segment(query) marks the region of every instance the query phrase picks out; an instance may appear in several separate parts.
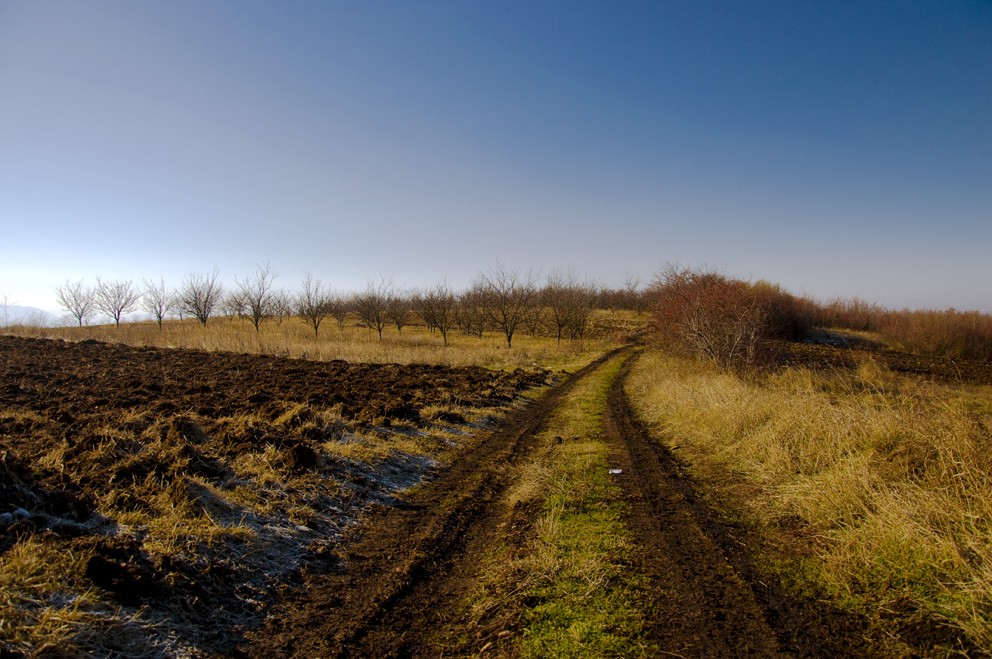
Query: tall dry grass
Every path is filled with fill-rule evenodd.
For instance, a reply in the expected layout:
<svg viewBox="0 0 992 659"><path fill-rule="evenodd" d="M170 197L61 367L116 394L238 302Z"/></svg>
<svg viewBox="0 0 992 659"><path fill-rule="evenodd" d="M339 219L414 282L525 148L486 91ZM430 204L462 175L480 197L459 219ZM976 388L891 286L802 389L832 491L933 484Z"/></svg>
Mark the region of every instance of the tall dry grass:
<svg viewBox="0 0 992 659"><path fill-rule="evenodd" d="M977 648L992 648L992 389L951 389L898 376L869 360L855 372L825 373L793 368L760 380L747 380L697 363L650 352L635 365L627 388L640 415L654 427L661 441L682 447L680 453L697 466L714 465L749 482L751 512L768 527L798 540L809 557L793 560L801 577L838 601L882 620L891 618L906 630L914 621L953 625Z"/></svg>
<svg viewBox="0 0 992 659"><path fill-rule="evenodd" d="M52 328L34 327L8 328L9 334L76 341L89 339L130 345L276 355L320 361L339 359L351 362L408 364L413 363L439 364L456 367L478 365L494 369L530 368L536 365L554 369L576 370L626 338L631 330L645 322L637 313L597 311L592 319L591 339L563 341L559 346L551 336L518 334L511 350L506 347L505 338L494 332L485 332L481 338L453 331L448 334L449 345L445 346L440 335L431 333L422 325L405 326L401 333L392 328L385 328L381 341L376 332L359 326L351 319L343 328L332 322L325 322L316 338L312 328L297 318L263 322L258 333L251 322L243 319L213 318L204 326L194 319L166 321L162 329L154 322L123 323L120 327L109 325Z"/></svg>

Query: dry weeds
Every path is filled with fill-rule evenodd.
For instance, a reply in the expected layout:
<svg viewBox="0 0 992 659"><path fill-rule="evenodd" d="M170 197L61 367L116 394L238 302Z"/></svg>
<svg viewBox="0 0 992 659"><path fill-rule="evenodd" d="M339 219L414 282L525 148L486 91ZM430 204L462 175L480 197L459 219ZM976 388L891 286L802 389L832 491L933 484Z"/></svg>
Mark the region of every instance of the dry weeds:
<svg viewBox="0 0 992 659"><path fill-rule="evenodd" d="M947 653L992 646L992 389L985 387L948 387L897 375L870 359L855 370L816 371L793 367L761 380L748 380L695 363L654 353L646 356L635 366L628 388L638 410L666 443L702 470L712 464L750 484L746 501L757 519L791 548L790 570L801 568L801 580L839 601L875 617L881 627L910 645Z"/></svg>

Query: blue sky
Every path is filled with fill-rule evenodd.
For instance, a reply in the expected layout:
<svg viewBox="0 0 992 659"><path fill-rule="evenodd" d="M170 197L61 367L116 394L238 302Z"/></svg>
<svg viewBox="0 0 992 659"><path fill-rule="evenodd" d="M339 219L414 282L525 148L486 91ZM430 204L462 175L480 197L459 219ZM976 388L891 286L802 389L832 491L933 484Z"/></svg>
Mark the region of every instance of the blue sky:
<svg viewBox="0 0 992 659"><path fill-rule="evenodd" d="M769 280L819 299L858 296L893 307L992 309L992 4L987 1L907 2L268 2L190 0L174 2L0 0L0 290L19 303L55 310L54 288L68 279L164 278L168 284L217 266L228 283L268 260L279 273L277 285L294 290L305 269L341 290L359 289L383 275L410 287L442 280L461 287L496 262L546 272L557 265L612 286L635 274L646 281L666 262L717 267L736 277Z"/></svg>

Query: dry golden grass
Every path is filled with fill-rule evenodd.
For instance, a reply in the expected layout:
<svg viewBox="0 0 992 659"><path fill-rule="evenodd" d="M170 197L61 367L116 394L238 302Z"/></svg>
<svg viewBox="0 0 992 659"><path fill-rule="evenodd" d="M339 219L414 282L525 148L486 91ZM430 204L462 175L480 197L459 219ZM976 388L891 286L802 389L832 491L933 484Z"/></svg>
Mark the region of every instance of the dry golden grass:
<svg viewBox="0 0 992 659"><path fill-rule="evenodd" d="M101 656L162 656L175 650L173 639L155 624L140 618L140 614L128 613L118 607L108 606L82 577L89 554L85 552L68 552L41 539L29 538L0 555L0 649L28 657L75 656L71 648L82 646L91 648Z"/></svg>
<svg viewBox="0 0 992 659"><path fill-rule="evenodd" d="M751 511L769 528L798 537L815 560L803 560L801 577L847 605L883 619L940 621L958 627L977 648L992 649L992 390L986 388L952 389L899 376L868 360L855 372L818 372L793 368L761 380L747 380L694 363L654 353L645 355L635 367L627 388L640 415L653 426L662 442L681 448L680 454L701 470L713 465L748 481Z"/></svg>
<svg viewBox="0 0 992 659"><path fill-rule="evenodd" d="M563 339L560 346L552 337L515 334L512 349L508 350L502 333L486 332L481 339L454 331L449 333L449 346L444 346L440 334L432 334L422 325L407 325L400 334L394 327L385 329L382 341L374 331L358 326L353 318L341 329L333 322L325 322L315 339L312 328L297 318L264 321L258 334L249 320L214 317L204 327L197 320L167 321L161 330L152 322L123 323L119 328L112 325L53 328L14 327L7 331L18 335L76 341L88 339L131 345L275 355L321 361L338 359L360 363L437 364L457 367L475 365L496 369L532 368L536 365L552 369L577 370L606 350L622 342L646 322L641 314L622 311L596 311L590 322L590 338L580 341Z"/></svg>

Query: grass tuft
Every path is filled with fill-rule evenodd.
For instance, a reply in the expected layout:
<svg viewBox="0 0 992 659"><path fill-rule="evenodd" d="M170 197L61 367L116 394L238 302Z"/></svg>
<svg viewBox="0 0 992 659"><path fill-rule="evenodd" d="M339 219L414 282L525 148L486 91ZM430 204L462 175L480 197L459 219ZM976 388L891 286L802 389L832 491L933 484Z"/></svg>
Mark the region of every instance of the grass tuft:
<svg viewBox="0 0 992 659"><path fill-rule="evenodd" d="M974 647L992 647L992 393L988 388L955 389L900 376L869 360L853 371L814 371L794 367L761 380L749 380L654 352L636 363L628 387L640 415L652 424L661 440L676 447L700 469L712 465L749 481L751 510L768 529L777 529L801 544L799 555L812 555L815 560L793 561L805 579L863 613L894 625L897 636L914 616L957 629ZM907 637L909 643L928 642Z"/></svg>

